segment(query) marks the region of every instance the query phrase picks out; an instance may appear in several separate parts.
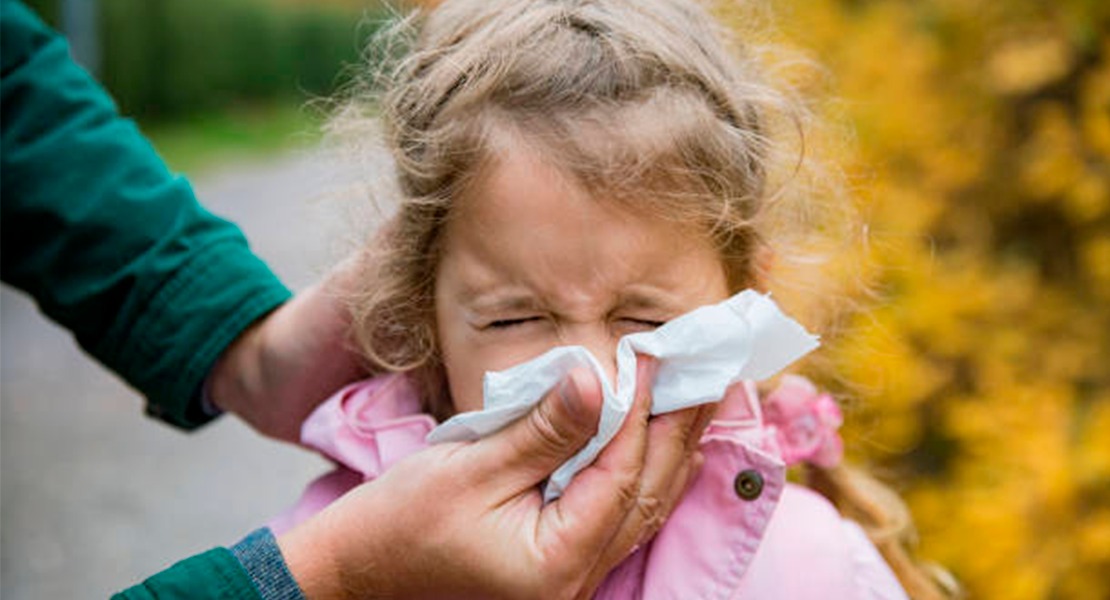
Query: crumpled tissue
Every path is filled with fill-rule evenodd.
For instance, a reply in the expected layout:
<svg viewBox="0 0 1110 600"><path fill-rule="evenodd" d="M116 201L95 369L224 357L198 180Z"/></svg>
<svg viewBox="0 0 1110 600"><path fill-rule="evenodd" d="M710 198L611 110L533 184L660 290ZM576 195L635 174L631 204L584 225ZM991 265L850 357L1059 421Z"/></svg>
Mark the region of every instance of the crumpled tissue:
<svg viewBox="0 0 1110 600"><path fill-rule="evenodd" d="M741 380L760 380L768 378L817 347L820 339L783 313L769 296L747 289L719 304L702 307L676 318L654 330L624 336L618 341L616 385L615 389L598 360L584 346L559 346L532 360L498 372L486 372L483 382L484 409L456 415L427 434L428 443L477 440L494 432L523 416L572 370L581 366L593 370L601 384L604 400L597 433L585 447L551 474L544 491L545 502L559 498L576 473L590 464L618 432L635 398L636 352L658 357L659 365L653 388L653 416L720 400L729 386Z"/></svg>

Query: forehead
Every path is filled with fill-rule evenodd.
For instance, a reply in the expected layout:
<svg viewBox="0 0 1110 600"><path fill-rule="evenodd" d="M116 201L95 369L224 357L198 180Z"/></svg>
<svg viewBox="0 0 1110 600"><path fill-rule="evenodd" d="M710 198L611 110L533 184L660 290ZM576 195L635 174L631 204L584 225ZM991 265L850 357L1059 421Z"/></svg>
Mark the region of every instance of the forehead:
<svg viewBox="0 0 1110 600"><path fill-rule="evenodd" d="M478 222L490 228L496 225L519 224L523 218L543 230L545 223L554 224L562 218L578 217L585 220L629 220L650 221L654 230L672 230L691 237L707 237L702 206L707 203L703 187L677 174L681 169L645 151L641 166L632 165L628 155L642 149L627 147L619 140L582 139L580 129L552 128L542 120L526 122L534 131L522 132L524 125L507 119L493 118L489 120L481 140L473 140L481 149L471 169L473 176L453 201L449 221ZM573 139L551 139L560 133Z"/></svg>
<svg viewBox="0 0 1110 600"><path fill-rule="evenodd" d="M519 147L500 154L458 200L445 232L441 267L450 267L447 277L466 298L480 296L492 290L516 288L573 302L587 296L615 292L634 295L638 286L671 289L690 284L690 277L715 277L723 267L707 235L686 223L636 210L636 198L616 200L588 192L569 176L539 158L536 153Z"/></svg>

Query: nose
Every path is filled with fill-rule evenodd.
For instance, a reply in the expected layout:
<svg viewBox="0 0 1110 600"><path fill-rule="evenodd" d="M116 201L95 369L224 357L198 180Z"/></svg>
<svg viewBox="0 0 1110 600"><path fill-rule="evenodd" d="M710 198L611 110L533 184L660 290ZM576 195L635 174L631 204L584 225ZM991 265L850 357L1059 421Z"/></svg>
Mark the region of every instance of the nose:
<svg viewBox="0 0 1110 600"><path fill-rule="evenodd" d="M574 324L560 327L560 345L576 345L585 347L600 363L611 386L615 386L617 368L616 353L619 337L612 334L606 324Z"/></svg>

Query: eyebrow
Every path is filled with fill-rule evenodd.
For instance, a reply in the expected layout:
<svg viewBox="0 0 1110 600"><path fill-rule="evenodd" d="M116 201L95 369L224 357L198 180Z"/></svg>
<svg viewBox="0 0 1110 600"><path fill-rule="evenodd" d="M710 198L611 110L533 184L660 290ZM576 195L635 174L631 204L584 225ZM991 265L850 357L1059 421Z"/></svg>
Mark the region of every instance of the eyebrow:
<svg viewBox="0 0 1110 600"><path fill-rule="evenodd" d="M627 308L646 308L650 309L663 308L668 309L674 307L674 299L665 294L650 294L638 291L621 293L618 298L617 305Z"/></svg>
<svg viewBox="0 0 1110 600"><path fill-rule="evenodd" d="M477 313L488 314L507 311L520 311L536 309L541 305L533 295L525 293L502 293L496 292L483 294L479 292L472 294L465 294L461 300L461 304L467 308Z"/></svg>
<svg viewBox="0 0 1110 600"><path fill-rule="evenodd" d="M677 310L677 301L679 300L672 295L664 292L649 293L642 290L631 290L633 291L624 292L619 296L618 305L625 308L672 311Z"/></svg>
<svg viewBox="0 0 1110 600"><path fill-rule="evenodd" d="M530 292L513 290L509 291L494 290L490 291L468 290L461 294L460 303L467 310L479 315L487 316L508 312L544 310L546 305ZM653 311L674 312L676 317L680 309L681 299L668 292L636 289L621 292L617 299L616 307L626 309L640 309Z"/></svg>

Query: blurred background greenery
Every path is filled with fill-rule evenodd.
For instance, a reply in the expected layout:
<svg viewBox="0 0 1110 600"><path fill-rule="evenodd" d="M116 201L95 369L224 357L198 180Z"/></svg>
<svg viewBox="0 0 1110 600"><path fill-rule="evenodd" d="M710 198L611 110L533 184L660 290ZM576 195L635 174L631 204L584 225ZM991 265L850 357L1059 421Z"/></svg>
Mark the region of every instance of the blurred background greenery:
<svg viewBox="0 0 1110 600"><path fill-rule="evenodd" d="M327 97L342 86L351 66L359 62L370 38L389 14L376 0L29 0L29 4L48 22L68 35L77 59L90 68L112 93L124 114L136 119L174 168L192 171L235 157L270 152L313 138L321 115L309 101Z"/></svg>
<svg viewBox="0 0 1110 600"><path fill-rule="evenodd" d="M781 39L826 66L830 118L848 123L857 138L841 158L869 232L869 245L843 260L861 265L880 297L830 349L839 372L856 390L846 433L851 454L897 488L910 503L921 535L920 555L949 567L974 598L1110 598L1110 249L1110 4L1102 0L782 0L770 4ZM195 169L237 152L254 153L282 147L316 125L305 101L331 94L344 80L344 65L354 64L384 13L375 2L267 0L100 0L95 14L100 42L98 76L177 168ZM30 2L56 26L62 18L57 0ZM721 1L722 19L741 19Z"/></svg>

